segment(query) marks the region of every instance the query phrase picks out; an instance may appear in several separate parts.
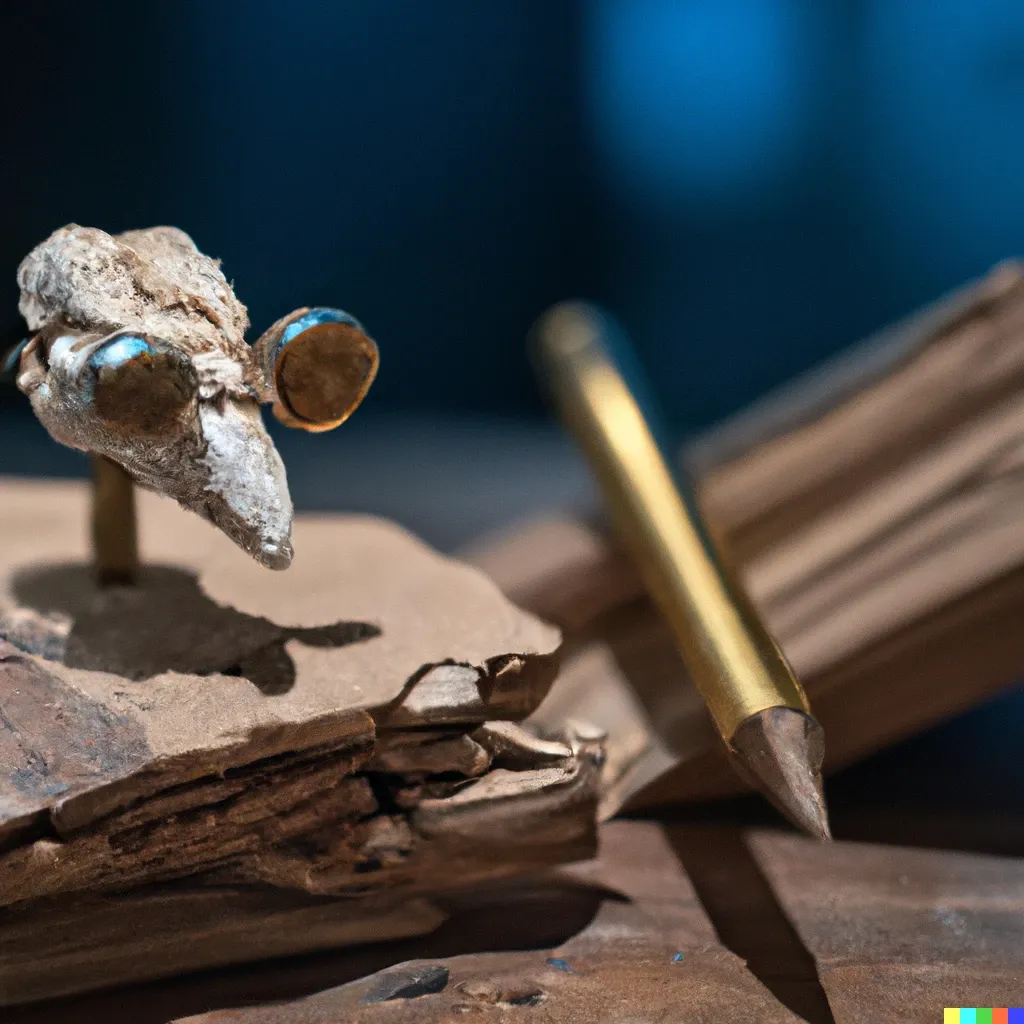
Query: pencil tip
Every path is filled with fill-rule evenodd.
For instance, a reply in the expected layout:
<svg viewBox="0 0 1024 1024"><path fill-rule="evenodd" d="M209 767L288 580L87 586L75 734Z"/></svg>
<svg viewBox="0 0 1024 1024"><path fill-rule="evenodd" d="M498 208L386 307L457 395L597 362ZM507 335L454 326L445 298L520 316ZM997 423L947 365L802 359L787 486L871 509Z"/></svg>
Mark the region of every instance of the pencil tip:
<svg viewBox="0 0 1024 1024"><path fill-rule="evenodd" d="M820 725L811 715L786 707L772 707L753 715L742 723L733 736L730 745L735 764L742 774L764 794L790 822L811 835L821 839L831 838L822 783L821 769L824 752L824 735Z"/></svg>

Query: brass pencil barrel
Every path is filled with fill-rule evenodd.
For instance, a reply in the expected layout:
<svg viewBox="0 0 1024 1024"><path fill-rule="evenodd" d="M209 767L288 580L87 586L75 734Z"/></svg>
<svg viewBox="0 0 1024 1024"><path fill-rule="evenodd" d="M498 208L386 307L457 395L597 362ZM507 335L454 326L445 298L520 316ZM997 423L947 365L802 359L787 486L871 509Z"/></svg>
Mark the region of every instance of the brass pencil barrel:
<svg viewBox="0 0 1024 1024"><path fill-rule="evenodd" d="M647 588L668 625L695 684L741 772L761 787L789 817L817 835L828 835L820 781L821 729L811 716L806 695L743 588L725 564L681 478L672 469L655 437L653 409L647 417L638 397L646 392L639 374L633 374L635 388L631 388L612 352L619 333L612 320L595 308L584 304L563 304L544 315L534 332L542 373L565 420L587 455L604 493L612 518L632 555Z"/></svg>
<svg viewBox="0 0 1024 1024"><path fill-rule="evenodd" d="M696 510L659 447L648 420L607 347L605 317L583 305L559 307L543 321L538 338L547 380L566 420L584 448L601 483L616 524L629 547L647 587L668 624L721 736L729 741L741 723L755 713L779 705L807 712L809 708L801 687L737 581L729 573L701 524Z"/></svg>

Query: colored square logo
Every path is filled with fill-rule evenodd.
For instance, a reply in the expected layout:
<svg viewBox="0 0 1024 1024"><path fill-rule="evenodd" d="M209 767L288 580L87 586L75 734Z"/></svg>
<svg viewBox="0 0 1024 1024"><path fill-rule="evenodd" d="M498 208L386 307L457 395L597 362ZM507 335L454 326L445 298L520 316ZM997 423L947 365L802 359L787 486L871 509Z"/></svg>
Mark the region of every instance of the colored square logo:
<svg viewBox="0 0 1024 1024"><path fill-rule="evenodd" d="M946 1007L943 1014L943 1024L1024 1024L1024 1008L950 1008Z"/></svg>

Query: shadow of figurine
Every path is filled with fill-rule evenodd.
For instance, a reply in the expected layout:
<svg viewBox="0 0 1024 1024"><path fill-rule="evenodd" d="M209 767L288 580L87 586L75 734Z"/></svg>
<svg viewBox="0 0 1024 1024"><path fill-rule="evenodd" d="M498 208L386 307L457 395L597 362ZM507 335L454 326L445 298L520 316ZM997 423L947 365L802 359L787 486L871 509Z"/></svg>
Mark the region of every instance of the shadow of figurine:
<svg viewBox="0 0 1024 1024"><path fill-rule="evenodd" d="M380 636L380 629L370 622L344 621L312 628L292 628L215 603L202 590L196 575L167 565L142 567L137 582L130 586L98 587L91 566L67 564L24 569L15 576L12 590L19 609L0 620L0 636L29 653L60 661L68 667L110 672L138 682L169 671L197 675L227 674L245 677L267 695L285 694L295 683L295 666L284 645L291 639L315 647L340 647Z"/></svg>

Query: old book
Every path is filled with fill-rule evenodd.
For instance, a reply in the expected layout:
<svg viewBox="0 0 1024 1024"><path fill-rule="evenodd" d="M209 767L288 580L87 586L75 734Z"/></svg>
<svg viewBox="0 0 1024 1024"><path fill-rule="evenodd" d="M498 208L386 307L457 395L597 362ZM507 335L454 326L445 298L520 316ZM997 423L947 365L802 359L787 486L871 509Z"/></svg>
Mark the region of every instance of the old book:
<svg viewBox="0 0 1024 1024"><path fill-rule="evenodd" d="M365 517L319 517L297 523L293 568L279 575L265 571L209 526L163 498L139 495L144 572L134 587L99 588L87 563L88 492L83 484L0 482L0 910L0 1003L8 1004L193 969L428 931L446 917L445 895L593 853L600 736L580 726L541 740L515 724L536 708L554 678L559 632L512 605L479 571L437 555L395 525Z"/></svg>
<svg viewBox="0 0 1024 1024"><path fill-rule="evenodd" d="M827 736L827 770L833 770L981 701L1024 675L1024 519L1024 273L1017 265L1006 265L700 439L683 453L706 513L805 686ZM703 709L667 634L643 595L638 577L602 527L580 515L565 513L512 528L475 544L465 556L495 579L512 599L567 630L566 656L560 678L535 719L543 725L584 713L610 732L603 809L726 795L744 787L726 763Z"/></svg>

